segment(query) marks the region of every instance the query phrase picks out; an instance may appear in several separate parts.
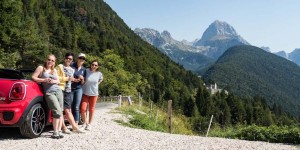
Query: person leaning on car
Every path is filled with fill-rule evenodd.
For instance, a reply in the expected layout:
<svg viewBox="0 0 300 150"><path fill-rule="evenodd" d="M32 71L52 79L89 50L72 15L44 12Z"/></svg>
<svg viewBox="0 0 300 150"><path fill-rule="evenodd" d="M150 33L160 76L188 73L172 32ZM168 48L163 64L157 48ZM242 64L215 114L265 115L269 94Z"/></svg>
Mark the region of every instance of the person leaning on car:
<svg viewBox="0 0 300 150"><path fill-rule="evenodd" d="M51 137L56 139L63 138L63 136L61 133L62 124L63 120L63 94L61 90L58 85L59 81L57 74L57 70L55 69L55 65L56 57L52 54L51 54L47 56L47 58L44 63L43 66L38 66L34 72L32 76L32 79L36 82L40 82L42 85L45 99L47 103L49 108L52 110L53 118L53 123L52 121L54 131L52 136Z"/></svg>

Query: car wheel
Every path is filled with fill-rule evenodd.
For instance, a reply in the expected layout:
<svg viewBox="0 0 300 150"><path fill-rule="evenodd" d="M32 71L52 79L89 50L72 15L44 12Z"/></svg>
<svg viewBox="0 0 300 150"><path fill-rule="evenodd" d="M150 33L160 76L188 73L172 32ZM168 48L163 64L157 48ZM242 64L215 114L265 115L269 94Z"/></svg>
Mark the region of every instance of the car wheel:
<svg viewBox="0 0 300 150"><path fill-rule="evenodd" d="M42 106L42 105L38 103L39 104L35 104L30 110L26 117L24 122L23 123L20 128L20 132L22 136L29 138L34 138L39 137L44 129L46 121L46 115L45 110Z"/></svg>

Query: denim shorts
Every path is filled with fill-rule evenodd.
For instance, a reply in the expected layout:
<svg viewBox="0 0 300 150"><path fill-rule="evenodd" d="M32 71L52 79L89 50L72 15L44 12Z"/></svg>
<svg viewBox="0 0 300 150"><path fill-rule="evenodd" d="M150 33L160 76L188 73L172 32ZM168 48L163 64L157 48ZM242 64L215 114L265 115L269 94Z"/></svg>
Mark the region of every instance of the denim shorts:
<svg viewBox="0 0 300 150"><path fill-rule="evenodd" d="M71 94L73 93L69 92L64 92L66 91L63 92L64 96L64 109L71 109L72 104L73 100Z"/></svg>

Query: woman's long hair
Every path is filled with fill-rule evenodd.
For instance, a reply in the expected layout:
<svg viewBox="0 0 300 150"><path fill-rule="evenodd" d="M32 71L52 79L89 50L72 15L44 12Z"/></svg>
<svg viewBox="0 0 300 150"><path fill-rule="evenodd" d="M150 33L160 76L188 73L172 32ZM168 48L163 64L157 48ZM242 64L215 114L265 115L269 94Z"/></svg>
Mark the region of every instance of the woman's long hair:
<svg viewBox="0 0 300 150"><path fill-rule="evenodd" d="M47 67L47 62L50 56L53 56L56 61L56 58L54 54L49 54L46 58L46 59L43 65L43 72L45 72ZM51 74L53 74L55 67L55 62L54 60L53 64L50 69L51 69L50 75Z"/></svg>

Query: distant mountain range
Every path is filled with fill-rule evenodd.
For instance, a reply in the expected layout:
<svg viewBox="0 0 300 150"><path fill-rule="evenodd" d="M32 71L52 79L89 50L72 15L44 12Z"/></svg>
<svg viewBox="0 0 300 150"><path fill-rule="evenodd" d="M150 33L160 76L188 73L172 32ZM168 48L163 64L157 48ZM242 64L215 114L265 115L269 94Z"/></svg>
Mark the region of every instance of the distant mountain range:
<svg viewBox="0 0 300 150"><path fill-rule="evenodd" d="M226 49L235 45L248 45L249 43L240 36L237 33L233 27L226 23L216 20L218 21L213 22L204 33L200 39L193 42L182 41L178 41L172 38L171 34L167 30L160 33L156 30L148 28L141 29L137 28L133 31L147 42L156 47L171 58L174 61L182 65L187 69L196 72L202 72L208 66L217 60L219 56L223 54Z"/></svg>
<svg viewBox="0 0 300 150"><path fill-rule="evenodd" d="M207 70L203 76L204 80L212 80L220 85L219 86L235 94L243 96L254 96L258 95L264 97L270 106L274 104L282 106L284 110L295 116L300 116L300 67L292 62L256 47L247 45L242 46L235 46L230 48Z"/></svg>
<svg viewBox="0 0 300 150"><path fill-rule="evenodd" d="M144 40L157 48L168 56L174 61L184 66L186 69L191 70L199 74L202 74L208 66L214 62L229 48L236 45L250 45L247 41L240 36L232 26L225 22L220 21L216 20L206 29L201 38L192 42L184 41L178 41L172 38L171 34L167 30L160 33L154 29L146 28L141 29L137 28L133 31L138 35ZM275 54L290 60L300 65L300 49L294 49L296 50L288 54L283 51L275 53ZM270 52L270 49L267 47L260 47L264 50Z"/></svg>
<svg viewBox="0 0 300 150"><path fill-rule="evenodd" d="M281 51L274 53L277 55L287 59L295 63L299 66L300 66L300 49L298 49L300 48L296 49L290 53L286 53L285 51Z"/></svg>
<svg viewBox="0 0 300 150"><path fill-rule="evenodd" d="M178 41L172 38L169 32L168 31L164 31L161 33L153 29L146 28L142 29L137 28L133 31L141 37L141 38L157 48L168 56L174 61L184 66L186 69L191 70L201 70L206 67L213 63L216 60L205 55L205 54L209 49L209 47L202 46L196 47L191 45L193 44L185 41Z"/></svg>

